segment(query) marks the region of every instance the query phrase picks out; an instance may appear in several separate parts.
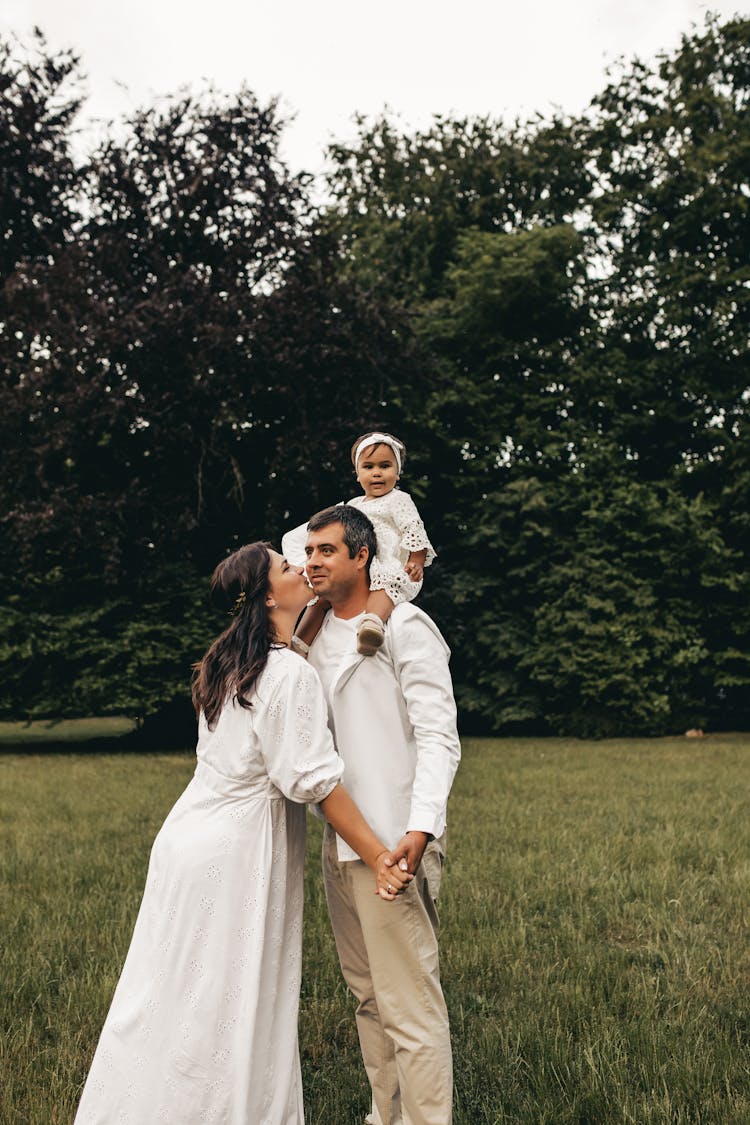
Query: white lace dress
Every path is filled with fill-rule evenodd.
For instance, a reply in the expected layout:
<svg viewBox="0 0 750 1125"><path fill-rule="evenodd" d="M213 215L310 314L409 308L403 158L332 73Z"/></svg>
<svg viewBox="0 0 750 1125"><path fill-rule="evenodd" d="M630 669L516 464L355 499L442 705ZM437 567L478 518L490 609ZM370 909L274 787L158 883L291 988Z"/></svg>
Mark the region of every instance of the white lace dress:
<svg viewBox="0 0 750 1125"><path fill-rule="evenodd" d="M212 731L200 720L196 774L167 817L153 845L144 894L127 958L106 1020L76 1116L76 1125L302 1125L304 1120L297 1036L298 1001L300 984L305 804L325 798L341 777L343 766L332 745L323 693L315 671L296 655L284 649L272 651L254 694L252 712L228 703Z"/></svg>
<svg viewBox="0 0 750 1125"><path fill-rule="evenodd" d="M377 553L371 564L370 577L370 590L383 589L394 604L412 601L421 590L422 582L413 582L403 569L411 552L427 548L425 566L430 565L436 556L417 508L409 494L395 488L385 495L369 499L363 496L348 500L348 505L358 508L371 520L375 529L377 541Z"/></svg>

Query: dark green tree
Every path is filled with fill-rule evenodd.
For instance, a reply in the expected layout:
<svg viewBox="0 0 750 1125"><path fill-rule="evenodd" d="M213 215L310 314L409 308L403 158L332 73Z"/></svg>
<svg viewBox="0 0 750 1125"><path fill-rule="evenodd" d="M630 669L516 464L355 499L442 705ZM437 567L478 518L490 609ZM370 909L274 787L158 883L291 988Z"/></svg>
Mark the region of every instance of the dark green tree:
<svg viewBox="0 0 750 1125"><path fill-rule="evenodd" d="M431 129L411 137L401 135L387 118L370 125L361 121L358 144L333 149L332 187L336 203L331 220L347 256L347 269L375 291L394 287L411 311L413 330L434 373L433 388L421 411L420 460L425 478L423 510L440 551L438 563L428 574L422 601L437 617L454 647L453 668L465 725L487 730L544 723L540 693L518 671L533 631L534 587L543 558L536 530L521 525L531 497L551 493L576 459L577 421L571 386L575 362L594 327L585 296L586 244L572 221L585 203L592 184L576 124L559 120L505 128L501 122L436 120Z"/></svg>
<svg viewBox="0 0 750 1125"><path fill-rule="evenodd" d="M57 245L24 258L6 287L7 363L0 423L7 470L2 486L3 534L0 554L10 603L0 639L14 669L3 685L4 713L85 713L120 710L143 715L186 690L190 666L216 625L205 607L206 576L227 549L251 538L277 536L284 526L325 501L338 499L349 476L346 451L354 435L375 416L388 419L390 386L406 382L408 351L399 339L397 320L340 276L338 246L317 229L303 178L291 176L276 154L281 127L273 105L262 107L247 89L231 99L179 97L136 115L124 140L109 141L79 176L80 215Z"/></svg>
<svg viewBox="0 0 750 1125"><path fill-rule="evenodd" d="M278 533L311 510L352 493L347 447L358 431L377 424L402 434L410 448L405 485L417 498L440 554L422 595L454 647L454 673L466 729L571 731L589 735L677 730L698 722L738 727L750 720L748 284L750 21L709 19L655 66L624 63L581 121L436 120L430 128L410 135L388 118L360 122L357 141L331 149L331 205L321 217L311 207L304 178L290 176L278 157L279 118L245 90L234 99L182 96L136 115L124 140L110 141L80 170L70 159L69 138L78 98L75 60L6 48L2 54L5 237L0 317L0 437L5 457L0 558L9 603L0 623L0 648L10 669L0 707L6 713L150 712L184 692L189 664L214 626L203 601L205 575L219 556L241 540Z"/></svg>
<svg viewBox="0 0 750 1125"><path fill-rule="evenodd" d="M606 319L606 363L600 366L603 390L598 425L641 462L641 472L659 479L681 465L694 472L694 491L704 487L704 468L710 480L730 434L747 416L750 291L747 284L750 255L750 126L747 113L750 94L750 20L733 20L723 24L710 17L704 29L684 37L680 48L653 68L637 62L620 73L594 102L590 132L586 142L600 189L592 205L595 229L610 272L599 288Z"/></svg>
<svg viewBox="0 0 750 1125"><path fill-rule="evenodd" d="M79 61L69 52L50 53L41 33L37 31L27 49L6 39L0 42L0 282L8 284L21 264L42 258L63 243L75 218L75 204L79 187L79 175L70 152L73 123L81 103Z"/></svg>
<svg viewBox="0 0 750 1125"><path fill-rule="evenodd" d="M453 638L460 700L483 726L571 729L601 734L623 729L677 730L701 717L725 726L746 717L748 632L746 495L747 317L748 21L708 22L655 67L627 63L581 122L537 122L504 130L498 123L437 121L430 131L403 137L389 120L361 124L359 144L333 149L334 219L351 271L373 287L393 285L412 310L415 331L442 378L423 413L429 438L427 510L445 544L439 572L429 575L425 597ZM603 557L595 536L606 529L610 549ZM643 548L639 553L633 519L640 519Z"/></svg>
<svg viewBox="0 0 750 1125"><path fill-rule="evenodd" d="M490 117L455 119L436 116L430 128L410 135L388 114L371 121L358 117L358 136L351 145L331 145L328 183L332 198L328 219L339 238L352 270L371 287L385 287L411 307L442 295L448 269L455 263L458 237L467 230L500 233L560 224L574 215L592 187L584 151L577 141L578 125L563 118L509 127Z"/></svg>
<svg viewBox="0 0 750 1125"><path fill-rule="evenodd" d="M743 725L748 719L750 632L747 524L742 515L750 506L747 470L750 337L750 123L750 20L708 18L704 27L684 36L680 47L652 68L638 62L621 69L593 106L587 144L600 188L593 206L593 225L610 271L597 287L603 327L603 362L588 372L591 429L613 444L642 480L664 481L668 488L701 502L704 520L723 545L724 573L695 594L702 611L707 650L706 663L715 688L709 714L713 724Z"/></svg>
<svg viewBox="0 0 750 1125"><path fill-rule="evenodd" d="M577 419L574 386L576 362L591 330L590 315L579 294L585 271L582 239L569 224L506 233L467 232L458 239L456 261L446 277L446 294L425 313L419 328L441 367L452 371L450 390L436 392L431 399L432 422L442 449L430 475L435 517L444 540L442 580L450 590L450 605L436 607L455 646L454 663L460 701L469 721L486 730L528 725L539 730L545 722L544 696L521 669L533 641L536 613L552 547L573 532L558 517L569 477L578 463L583 439Z"/></svg>

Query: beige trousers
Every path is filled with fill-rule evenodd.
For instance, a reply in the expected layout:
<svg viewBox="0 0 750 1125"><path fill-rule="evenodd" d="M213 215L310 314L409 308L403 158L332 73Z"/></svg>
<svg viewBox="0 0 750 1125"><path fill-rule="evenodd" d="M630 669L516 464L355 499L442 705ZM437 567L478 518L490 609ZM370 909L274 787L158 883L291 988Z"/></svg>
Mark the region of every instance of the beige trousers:
<svg viewBox="0 0 750 1125"><path fill-rule="evenodd" d="M372 1091L372 1125L450 1125L452 1118L452 1061L447 1011L439 979L436 901L442 863L442 849L438 842L429 843L419 870L407 891L393 902L386 902L374 893L374 875L362 861L338 862L334 831L327 825L323 845L323 870L328 906L343 976L358 1002L356 1018L364 1064Z"/></svg>

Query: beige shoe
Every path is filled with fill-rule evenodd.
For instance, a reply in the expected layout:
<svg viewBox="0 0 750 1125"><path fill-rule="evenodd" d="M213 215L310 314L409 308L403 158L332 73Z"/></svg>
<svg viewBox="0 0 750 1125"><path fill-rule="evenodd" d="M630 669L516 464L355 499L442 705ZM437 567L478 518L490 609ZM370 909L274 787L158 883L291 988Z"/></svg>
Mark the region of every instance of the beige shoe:
<svg viewBox="0 0 750 1125"><path fill-rule="evenodd" d="M378 616L373 614L365 614L359 626L357 638L357 652L362 655L369 656L374 655L384 642L384 625Z"/></svg>

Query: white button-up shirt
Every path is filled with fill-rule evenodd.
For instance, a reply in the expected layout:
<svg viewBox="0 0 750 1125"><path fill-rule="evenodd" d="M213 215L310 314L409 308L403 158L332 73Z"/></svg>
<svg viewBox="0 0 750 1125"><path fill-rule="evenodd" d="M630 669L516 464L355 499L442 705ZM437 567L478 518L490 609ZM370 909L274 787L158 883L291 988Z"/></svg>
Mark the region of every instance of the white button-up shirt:
<svg viewBox="0 0 750 1125"><path fill-rule="evenodd" d="M456 711L448 665L449 649L431 618L408 602L395 607L386 627L384 645L372 658L356 654L356 619L345 622L329 613L310 651L309 660L321 678L329 705L329 721L336 747L345 764L343 783L376 833L392 849L406 831L419 830L439 838L445 830L447 799L460 757L460 746L456 726ZM338 837L338 853L340 860L355 860L360 857Z"/></svg>

